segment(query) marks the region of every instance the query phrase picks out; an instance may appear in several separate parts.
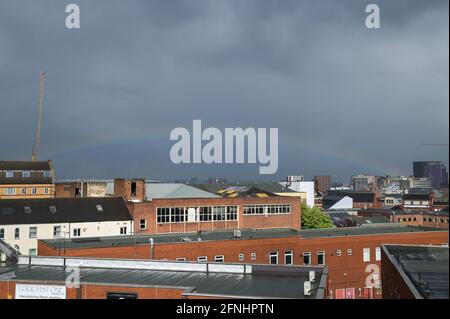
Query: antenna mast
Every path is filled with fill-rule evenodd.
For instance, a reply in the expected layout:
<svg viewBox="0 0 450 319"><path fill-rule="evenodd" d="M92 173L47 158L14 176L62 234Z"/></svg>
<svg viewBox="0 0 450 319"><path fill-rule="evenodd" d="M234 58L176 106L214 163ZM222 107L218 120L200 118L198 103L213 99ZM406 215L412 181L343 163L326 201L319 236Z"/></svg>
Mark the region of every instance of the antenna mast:
<svg viewBox="0 0 450 319"><path fill-rule="evenodd" d="M40 79L40 91L38 105L37 118L35 135L35 139L32 152L32 161L37 161L39 157L38 153L39 153L40 138L41 130L42 115L43 105L44 92L45 76L45 72L41 72Z"/></svg>

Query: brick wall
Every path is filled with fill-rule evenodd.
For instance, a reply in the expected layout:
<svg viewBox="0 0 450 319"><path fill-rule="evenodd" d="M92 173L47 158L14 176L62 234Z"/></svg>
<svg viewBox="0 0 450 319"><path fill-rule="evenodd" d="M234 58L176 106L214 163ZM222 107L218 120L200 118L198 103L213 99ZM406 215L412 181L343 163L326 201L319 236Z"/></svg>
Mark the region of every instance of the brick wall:
<svg viewBox="0 0 450 319"><path fill-rule="evenodd" d="M226 262L242 262L256 264L269 264L269 252L278 252L278 264L284 264L284 252L293 251L293 264L298 265L303 265L303 256L304 252L310 252L312 265L318 265L318 251L325 251L325 263L329 268L329 293L335 294L335 290L341 288L355 288L357 298L362 298L367 275L366 268L369 264L374 264L381 268L381 262L375 260L375 249L383 244L426 244L441 245L448 242L448 232L416 232L412 233L387 234L326 238L302 238L298 237L255 239L243 239L202 242L186 242L155 244L153 254L149 244L142 245L99 248L66 249L66 256L118 258L169 259L184 258L188 261L196 261L199 256L206 256L209 261L214 261L215 256L223 255ZM40 255L57 255L58 251L47 246L40 241L38 250ZM363 248L370 248L370 262L363 262ZM250 258L252 253L256 253L255 259ZM239 259L239 254L244 254L243 260ZM377 299L382 296L374 294ZM351 248L351 255L347 252ZM338 257L338 250L342 252Z"/></svg>
<svg viewBox="0 0 450 319"><path fill-rule="evenodd" d="M137 294L138 299L180 299L186 290L181 288L175 288L143 287L132 287L108 285L83 284L78 288L67 288L66 293L66 299L107 299L107 293L122 293ZM15 295L15 286L17 282L12 281L8 282L0 282L0 299L14 299ZM33 282L19 282L20 284L49 285L64 285L64 283L59 283Z"/></svg>
<svg viewBox="0 0 450 319"><path fill-rule="evenodd" d="M134 234L147 234L170 233L190 232L214 230L235 229L247 229L251 228L258 229L288 228L293 229L300 229L301 221L301 209L300 204L297 198L282 197L255 198L228 198L198 199L155 199L149 202L133 203L128 204L134 220ZM156 211L158 207L187 207L210 206L222 206L238 206L238 221L224 221L198 222L190 223L186 222L180 223L171 223L157 224ZM291 206L291 214L266 215L243 215L244 205L253 205L276 204L282 205L287 204ZM140 229L140 219L146 220L147 229Z"/></svg>

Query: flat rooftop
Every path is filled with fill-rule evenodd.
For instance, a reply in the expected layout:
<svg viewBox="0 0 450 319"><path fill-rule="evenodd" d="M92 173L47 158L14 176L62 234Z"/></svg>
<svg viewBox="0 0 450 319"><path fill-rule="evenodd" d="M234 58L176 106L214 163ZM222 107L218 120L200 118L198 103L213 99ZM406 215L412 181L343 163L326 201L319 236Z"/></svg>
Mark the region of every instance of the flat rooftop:
<svg viewBox="0 0 450 319"><path fill-rule="evenodd" d="M418 298L432 299L449 299L449 247L427 246L397 245L384 245L383 248L387 254L392 263L397 269L401 276L408 279L404 281Z"/></svg>
<svg viewBox="0 0 450 319"><path fill-rule="evenodd" d="M41 282L64 285L67 275L65 267L79 267L83 284L98 284L131 287L164 287L185 290L186 295L206 295L220 297L258 298L285 298L308 299L323 298L327 280L327 267L286 266L254 265L245 265L218 263L171 262L132 260L75 258L47 257L29 257L21 256L17 265L0 267L0 281L24 282L37 284ZM312 291L311 295L304 295L304 282L309 280L310 271L315 271L315 281L311 284Z"/></svg>
<svg viewBox="0 0 450 319"><path fill-rule="evenodd" d="M255 229L241 230L241 237L235 239L233 230L225 231L203 231L201 234L201 242L210 241L237 240L252 239L286 238L291 237L314 238L325 238L355 236L375 235L416 232L448 231L448 230L420 227L408 226L396 224L387 224L382 226L360 227L337 228L310 230L273 229L267 230L257 230ZM124 236L85 238L69 239L57 239L41 240L55 249L61 248L68 249L109 247L116 246L126 246L144 244L149 244L151 238L155 244L186 242L192 242L197 241L197 233L175 233L171 234L158 234L146 235Z"/></svg>

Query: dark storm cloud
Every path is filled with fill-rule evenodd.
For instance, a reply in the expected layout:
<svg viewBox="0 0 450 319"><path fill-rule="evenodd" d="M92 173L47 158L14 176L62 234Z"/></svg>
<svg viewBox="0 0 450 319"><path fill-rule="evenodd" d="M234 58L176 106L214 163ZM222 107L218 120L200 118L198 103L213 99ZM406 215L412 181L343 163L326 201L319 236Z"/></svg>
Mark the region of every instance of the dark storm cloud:
<svg viewBox="0 0 450 319"><path fill-rule="evenodd" d="M47 75L41 156L54 159L60 177L146 176L156 178L202 177L224 175L232 178L257 179L257 166L174 166L169 159L169 132L177 126L190 127L193 119L202 119L204 126L227 127L278 127L280 131L280 162L278 176L286 174L331 174L345 182L351 173L410 174L411 160L428 159L448 160L448 149L419 147L420 142L448 143L448 1L380 1L382 29L378 30L365 29L365 6L371 1L264 1L260 0L226 1L187 0L157 1L73 1L81 7L81 30L68 30L64 27L66 2L45 0L0 0L0 112L1 159L28 158L32 146L39 71L45 68Z"/></svg>

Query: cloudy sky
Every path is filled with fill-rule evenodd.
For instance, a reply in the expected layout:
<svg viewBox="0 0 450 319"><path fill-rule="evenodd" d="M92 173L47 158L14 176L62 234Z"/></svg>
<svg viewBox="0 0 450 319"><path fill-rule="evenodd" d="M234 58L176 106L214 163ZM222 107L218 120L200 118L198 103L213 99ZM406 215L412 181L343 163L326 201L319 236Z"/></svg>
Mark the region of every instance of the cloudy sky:
<svg viewBox="0 0 450 319"><path fill-rule="evenodd" d="M448 147L423 146L419 143L449 143L449 31L448 0L377 1L381 9L381 29L367 29L365 7L371 1L255 0L129 0L74 0L81 8L81 29L70 30L65 27L67 1L41 0L0 0L0 160L28 160L31 155L34 133L40 69L47 72L40 159L53 159L59 178L144 177L169 180L197 177L224 176L232 180L275 180L290 174L304 174L308 179L316 175L332 175L334 180L348 182L350 175L359 173L407 175L412 172L412 160L444 160L448 165ZM191 128L193 119L201 119L204 127L279 128L279 168L276 175L262 176L258 174L258 165L175 165L170 161L169 152L173 143L169 139L170 131L177 127Z"/></svg>

